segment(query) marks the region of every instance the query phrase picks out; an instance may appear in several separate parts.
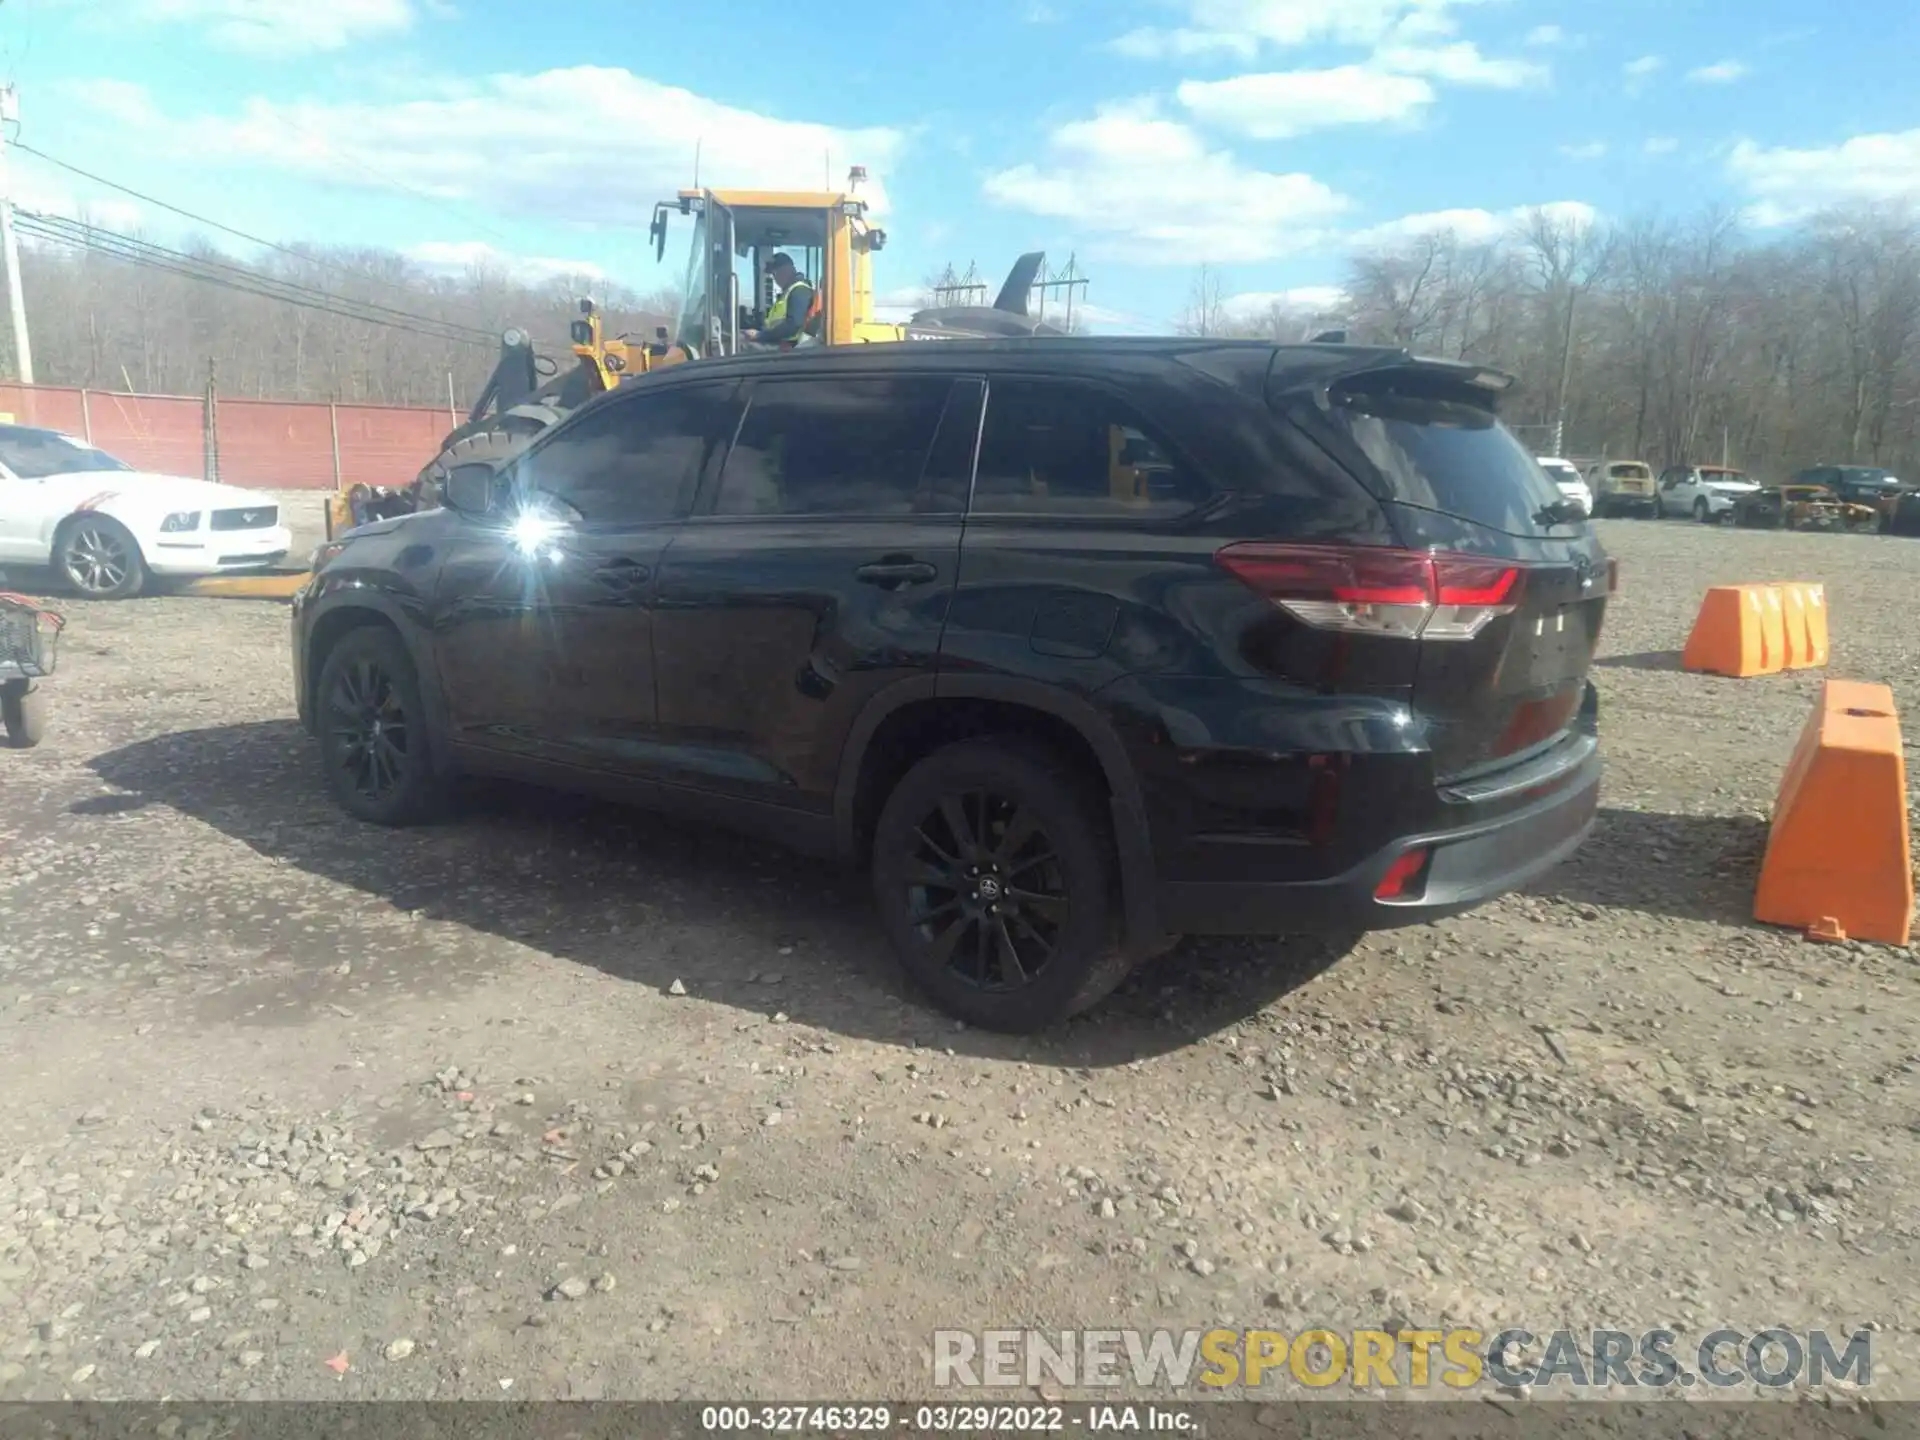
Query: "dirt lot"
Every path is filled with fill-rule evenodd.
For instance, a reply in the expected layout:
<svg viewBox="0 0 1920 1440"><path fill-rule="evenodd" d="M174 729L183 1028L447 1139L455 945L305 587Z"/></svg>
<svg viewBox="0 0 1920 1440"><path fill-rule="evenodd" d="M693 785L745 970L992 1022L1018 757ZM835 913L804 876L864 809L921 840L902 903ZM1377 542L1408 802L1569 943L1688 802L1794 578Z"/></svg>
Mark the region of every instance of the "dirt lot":
<svg viewBox="0 0 1920 1440"><path fill-rule="evenodd" d="M1673 660L1703 586L1732 579L1823 579L1834 619L1834 673L1891 681L1908 716L1920 715L1920 543L1611 521L1601 528L1625 571L1599 674L1610 776L1600 828L1583 854L1539 885L1464 919L1344 945L1195 943L1146 970L1095 1014L1033 1041L962 1031L902 990L856 880L720 834L501 787L444 825L396 835L346 822L322 796L313 752L290 718L284 609L173 598L74 606L48 744L0 762L0 1397L902 1397L926 1394L935 1327L1477 1325L1875 1329L1874 1391L1919 1398L1920 971L1907 951L1815 946L1746 921L1768 803L1816 683L1809 675L1733 683L1681 674Z"/></svg>

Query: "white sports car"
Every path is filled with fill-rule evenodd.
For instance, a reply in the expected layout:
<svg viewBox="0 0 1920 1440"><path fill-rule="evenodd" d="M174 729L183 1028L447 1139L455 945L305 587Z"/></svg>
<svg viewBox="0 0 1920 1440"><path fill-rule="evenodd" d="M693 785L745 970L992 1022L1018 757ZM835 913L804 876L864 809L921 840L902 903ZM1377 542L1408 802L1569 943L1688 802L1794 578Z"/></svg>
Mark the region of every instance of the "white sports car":
<svg viewBox="0 0 1920 1440"><path fill-rule="evenodd" d="M202 480L141 471L60 431L0 424L0 565L52 566L79 593L96 598L122 598L138 594L148 577L190 577L272 566L291 548L290 530L279 524L278 505L259 493Z"/></svg>

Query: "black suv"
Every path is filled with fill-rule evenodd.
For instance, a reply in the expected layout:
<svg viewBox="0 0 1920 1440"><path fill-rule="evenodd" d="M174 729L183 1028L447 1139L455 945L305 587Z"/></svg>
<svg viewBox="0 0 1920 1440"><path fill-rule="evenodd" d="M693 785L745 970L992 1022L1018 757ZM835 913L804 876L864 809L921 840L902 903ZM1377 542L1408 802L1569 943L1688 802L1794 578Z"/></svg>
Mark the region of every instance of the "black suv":
<svg viewBox="0 0 1920 1440"><path fill-rule="evenodd" d="M1268 934L1423 922L1491 898L1563 860L1590 829L1598 798L1597 699L1587 677L1615 570L1493 409L1508 376L1393 350L1205 340L1038 339L866 346L703 361L641 377L580 409L505 467L458 466L443 480L444 507L361 527L324 547L293 612L296 693L336 797L354 816L389 825L421 820L457 773L505 774L692 812L869 868L884 928L909 972L945 1009L989 1028L1032 1030L1090 1005L1180 933Z"/></svg>

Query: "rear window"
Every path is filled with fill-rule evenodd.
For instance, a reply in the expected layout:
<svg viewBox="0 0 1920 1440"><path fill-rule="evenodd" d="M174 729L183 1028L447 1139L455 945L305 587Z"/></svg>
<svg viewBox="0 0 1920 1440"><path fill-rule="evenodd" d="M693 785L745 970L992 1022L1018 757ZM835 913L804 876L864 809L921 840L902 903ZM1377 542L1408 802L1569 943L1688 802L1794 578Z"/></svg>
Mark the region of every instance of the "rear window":
<svg viewBox="0 0 1920 1440"><path fill-rule="evenodd" d="M1613 478L1628 479L1644 479L1651 478L1651 472L1648 466L1632 464L1616 464L1610 467L1610 473Z"/></svg>
<svg viewBox="0 0 1920 1440"><path fill-rule="evenodd" d="M1336 394L1334 414L1379 473L1393 499L1409 505L1441 512L1512 534L1535 534L1553 527L1541 512L1563 500L1547 473L1497 418L1483 406L1443 395L1428 396L1355 390Z"/></svg>

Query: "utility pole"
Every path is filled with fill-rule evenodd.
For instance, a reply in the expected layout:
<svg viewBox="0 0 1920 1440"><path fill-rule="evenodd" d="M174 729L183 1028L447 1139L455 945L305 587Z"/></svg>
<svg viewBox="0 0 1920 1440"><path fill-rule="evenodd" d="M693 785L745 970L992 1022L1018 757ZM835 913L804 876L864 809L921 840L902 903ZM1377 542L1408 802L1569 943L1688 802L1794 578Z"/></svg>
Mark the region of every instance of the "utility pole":
<svg viewBox="0 0 1920 1440"><path fill-rule="evenodd" d="M35 383L20 271L19 253L13 221L12 186L5 152L6 126L18 122L18 102L16 90L10 85L0 89L0 257L4 263L18 381L24 384Z"/></svg>

